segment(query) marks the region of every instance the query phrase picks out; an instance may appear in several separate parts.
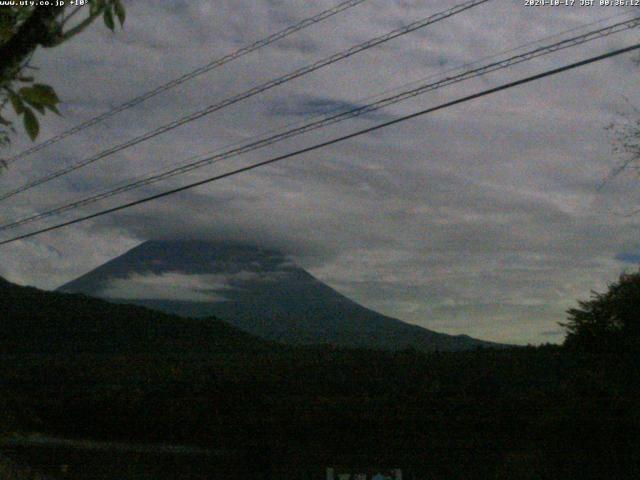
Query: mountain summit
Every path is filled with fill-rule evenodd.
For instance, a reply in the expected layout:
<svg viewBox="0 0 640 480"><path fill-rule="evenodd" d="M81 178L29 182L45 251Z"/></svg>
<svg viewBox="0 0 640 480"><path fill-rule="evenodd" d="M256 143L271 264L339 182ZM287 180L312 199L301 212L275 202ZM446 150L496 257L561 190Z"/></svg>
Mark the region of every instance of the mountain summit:
<svg viewBox="0 0 640 480"><path fill-rule="evenodd" d="M82 293L121 303L131 303L178 315L192 317L217 317L241 329L264 338L290 344L333 344L346 347L401 349L410 347L425 351L442 350L458 350L495 345L463 335L454 336L438 333L385 316L359 305L318 280L279 252L254 246L225 242L183 241L148 241L59 288L61 292Z"/></svg>

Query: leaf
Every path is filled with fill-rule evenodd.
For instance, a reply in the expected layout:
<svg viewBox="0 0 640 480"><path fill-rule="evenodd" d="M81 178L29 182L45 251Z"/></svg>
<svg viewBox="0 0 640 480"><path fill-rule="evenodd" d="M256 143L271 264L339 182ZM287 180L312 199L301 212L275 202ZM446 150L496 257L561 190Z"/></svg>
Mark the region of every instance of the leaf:
<svg viewBox="0 0 640 480"><path fill-rule="evenodd" d="M0 125L6 126L10 126L12 123L0 115Z"/></svg>
<svg viewBox="0 0 640 480"><path fill-rule="evenodd" d="M48 85L40 84L34 84L33 86L21 88L18 93L27 101L31 104L35 106L35 104L40 105L57 105L60 101L54 89Z"/></svg>
<svg viewBox="0 0 640 480"><path fill-rule="evenodd" d="M61 116L63 116L55 105L45 105L44 107L49 110L55 113L56 115Z"/></svg>
<svg viewBox="0 0 640 480"><path fill-rule="evenodd" d="M36 83L32 87L43 95L44 95L53 99L53 104L56 104L60 102L60 100L55 91L53 87L45 84Z"/></svg>
<svg viewBox="0 0 640 480"><path fill-rule="evenodd" d="M20 97L13 92L9 92L9 98L16 113L18 115L22 114L25 111L25 107Z"/></svg>
<svg viewBox="0 0 640 480"><path fill-rule="evenodd" d="M106 8L104 12L104 16L103 16L105 24L111 31L115 31L115 24L112 11L110 8Z"/></svg>
<svg viewBox="0 0 640 480"><path fill-rule="evenodd" d="M90 8L90 15L93 16L98 14L104 7L104 0L89 0Z"/></svg>
<svg viewBox="0 0 640 480"><path fill-rule="evenodd" d="M122 27L123 27L126 17L126 12L121 0L114 0L114 10L117 17L121 26Z"/></svg>
<svg viewBox="0 0 640 480"><path fill-rule="evenodd" d="M37 119L35 115L31 109L26 108L24 112L24 125L27 132L32 141L35 140L39 132L39 124Z"/></svg>
<svg viewBox="0 0 640 480"><path fill-rule="evenodd" d="M43 105L41 104L34 103L30 102L27 102L27 103L37 110L41 115L45 115L46 113L46 111Z"/></svg>

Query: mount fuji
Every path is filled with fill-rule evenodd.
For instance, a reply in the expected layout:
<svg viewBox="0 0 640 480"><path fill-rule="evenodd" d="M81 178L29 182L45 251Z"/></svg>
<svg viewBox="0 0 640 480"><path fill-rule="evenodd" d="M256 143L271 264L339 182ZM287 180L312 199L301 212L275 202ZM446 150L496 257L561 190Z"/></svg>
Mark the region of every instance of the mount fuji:
<svg viewBox="0 0 640 480"><path fill-rule="evenodd" d="M294 345L331 344L342 347L392 349L414 348L423 351L453 351L500 345L475 339L465 335L449 335L435 332L378 313L356 303L317 279L280 252L251 245L226 242L187 241L148 241L59 288L62 292L81 293L119 303L129 303L181 316L198 318L214 316L243 330L266 339Z"/></svg>

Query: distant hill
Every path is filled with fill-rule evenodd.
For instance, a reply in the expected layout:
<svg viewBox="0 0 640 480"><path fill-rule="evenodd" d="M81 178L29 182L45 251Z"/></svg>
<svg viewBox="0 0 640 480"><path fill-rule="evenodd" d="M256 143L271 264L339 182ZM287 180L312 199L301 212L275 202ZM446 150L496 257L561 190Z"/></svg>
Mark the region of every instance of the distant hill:
<svg viewBox="0 0 640 480"><path fill-rule="evenodd" d="M360 305L332 289L292 262L282 253L249 245L224 242L180 241L148 241L71 282L61 287L59 291L82 293L115 301L133 303L162 311L187 317L215 316L245 331L266 339L296 345L329 343L344 347L395 349L414 348L425 351L452 351L499 345L462 335L454 336L438 333L385 316Z"/></svg>
<svg viewBox="0 0 640 480"><path fill-rule="evenodd" d="M112 354L147 353L209 353L268 348L268 343L214 318L200 319L187 319L131 305L115 304L82 295L48 292L29 287L18 286L0 278L0 353L89 353Z"/></svg>

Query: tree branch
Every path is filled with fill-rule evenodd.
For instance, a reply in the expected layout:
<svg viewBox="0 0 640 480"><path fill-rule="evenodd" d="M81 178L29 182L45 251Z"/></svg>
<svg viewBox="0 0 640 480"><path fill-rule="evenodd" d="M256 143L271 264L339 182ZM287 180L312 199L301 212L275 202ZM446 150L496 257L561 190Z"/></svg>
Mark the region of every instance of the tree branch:
<svg viewBox="0 0 640 480"><path fill-rule="evenodd" d="M56 35L55 29L53 28L56 17L64 11L64 7L45 6L47 7L37 7L31 15L22 25L9 41L0 46L0 80L13 78L13 73L21 66L23 62L28 56L32 52L40 45L50 45Z"/></svg>
<svg viewBox="0 0 640 480"><path fill-rule="evenodd" d="M104 8L102 8L91 14L84 20L72 28L60 35L54 44L57 45L67 40L80 33L92 23L99 15L103 13Z"/></svg>
<svg viewBox="0 0 640 480"><path fill-rule="evenodd" d="M84 6L78 6L68 15L63 19L61 23L63 27L71 18L72 18L83 9Z"/></svg>

